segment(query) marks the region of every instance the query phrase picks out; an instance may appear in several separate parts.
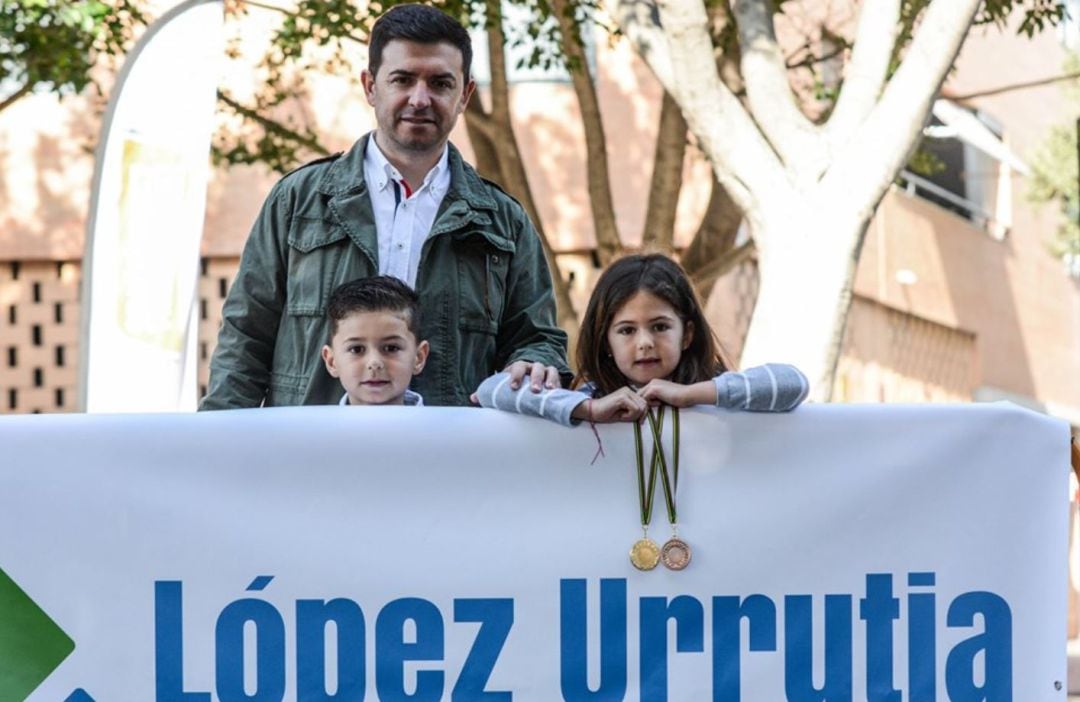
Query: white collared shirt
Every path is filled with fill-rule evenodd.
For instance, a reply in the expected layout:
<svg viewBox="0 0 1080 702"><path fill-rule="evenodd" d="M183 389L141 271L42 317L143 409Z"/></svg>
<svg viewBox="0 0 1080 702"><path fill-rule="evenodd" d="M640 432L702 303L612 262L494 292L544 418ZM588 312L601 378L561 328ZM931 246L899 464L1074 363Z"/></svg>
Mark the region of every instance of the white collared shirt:
<svg viewBox="0 0 1080 702"><path fill-rule="evenodd" d="M437 212L450 185L450 175L448 165L448 149L445 145L441 158L417 188L411 184L412 194L407 197L403 176L386 158L377 145L373 134L368 141L364 161L364 175L372 203L378 243L378 266L380 274L396 277L415 289L422 248L431 231Z"/></svg>

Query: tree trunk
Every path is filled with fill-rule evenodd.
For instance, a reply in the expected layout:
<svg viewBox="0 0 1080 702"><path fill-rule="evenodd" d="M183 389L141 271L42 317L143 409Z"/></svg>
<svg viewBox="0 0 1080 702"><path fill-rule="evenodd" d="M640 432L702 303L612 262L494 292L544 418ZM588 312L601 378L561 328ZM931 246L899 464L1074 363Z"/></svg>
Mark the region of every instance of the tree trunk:
<svg viewBox="0 0 1080 702"><path fill-rule="evenodd" d="M936 0L930 2L899 68L883 86L883 47L855 47L862 69L841 101L852 105L840 111L841 139L809 123L788 104L792 95L778 58L768 1L737 0L733 6L742 45L741 71L751 108L749 113L718 75L707 10L700 0L664 0L657 5L659 17L633 9L630 0L613 0L617 20L663 84L677 98L689 128L715 168L713 172L746 215L758 252L760 283L758 301L744 349L743 365L779 359L794 361L810 377L817 400L830 398L861 239L878 202L914 147L931 106L975 16L981 0ZM896 27L877 16L862 18L857 42L890 42ZM862 12L874 11L893 17L895 0L866 0ZM845 125L843 115L849 116L853 125ZM668 41L657 39L661 30Z"/></svg>
<svg viewBox="0 0 1080 702"><path fill-rule="evenodd" d="M622 252L623 248L618 232L610 184L610 177L606 151L606 143L598 99L577 25L572 16L573 9L566 0L552 0L552 9L560 27L561 45L569 66L572 82L577 98L586 140L587 158L587 185L596 241L596 253L601 265L606 266Z"/></svg>
<svg viewBox="0 0 1080 702"><path fill-rule="evenodd" d="M533 223L540 239L551 274L556 301L558 322L571 338L571 351L578 331L578 321L569 292L569 285L562 273L550 244L534 201L517 140L513 129L509 107L509 89L506 74L504 48L505 40L501 25L502 19L498 0L489 0L487 8L490 22L488 33L491 76L491 113L484 112L477 95L466 113L466 124L472 140L475 131L479 138L473 145L479 162L486 162L489 174L497 169L498 177L488 176L497 182L522 204Z"/></svg>
<svg viewBox="0 0 1080 702"><path fill-rule="evenodd" d="M743 350L741 362L742 367L777 361L793 363L807 375L811 384L811 397L818 401L830 401L849 306L858 254L866 224L822 208L812 200L802 200L780 212L770 212L765 217L752 219L755 235L783 242L783 249L761 249L758 254L759 288L756 305Z"/></svg>
<svg viewBox="0 0 1080 702"><path fill-rule="evenodd" d="M675 100L665 90L660 115L647 210L642 240L643 248L650 248L670 256L674 251L674 232L678 201L682 183L682 174L687 142L687 125Z"/></svg>
<svg viewBox="0 0 1080 702"><path fill-rule="evenodd" d="M718 278L729 269L728 260L734 250L739 227L744 216L722 185L714 177L709 202L700 226L682 258L682 264L690 276L703 300L707 300Z"/></svg>
<svg viewBox="0 0 1080 702"><path fill-rule="evenodd" d="M465 123L474 155L475 162L474 166L480 175L501 184L505 182L505 177L502 171L500 158L490 134L493 127L491 123L491 116L485 112L481 104L479 95L474 95L465 114ZM540 231L539 223L536 223L538 231Z"/></svg>

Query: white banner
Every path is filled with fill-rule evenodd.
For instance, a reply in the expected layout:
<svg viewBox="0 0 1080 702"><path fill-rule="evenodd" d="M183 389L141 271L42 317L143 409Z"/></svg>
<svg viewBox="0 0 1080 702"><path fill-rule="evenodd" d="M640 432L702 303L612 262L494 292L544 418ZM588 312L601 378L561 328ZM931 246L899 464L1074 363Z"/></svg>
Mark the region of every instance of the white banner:
<svg viewBox="0 0 1080 702"><path fill-rule="evenodd" d="M83 270L83 359L80 365L83 409L93 412L194 410L196 403L195 311L199 250L203 228L216 93L224 58L222 0L188 0L172 10L150 27L130 54L113 90L98 151Z"/></svg>
<svg viewBox="0 0 1080 702"><path fill-rule="evenodd" d="M192 415L0 417L0 700L161 702L471 700L883 701L944 702L1064 700L1068 436L1065 425L1008 404L965 406L808 406L788 415L683 411L678 533L694 548L687 570L639 572L628 561L629 546L641 536L632 431L627 425L599 427L603 456L588 425L572 429L489 410L331 407L263 409ZM650 535L662 543L670 534L660 489Z"/></svg>

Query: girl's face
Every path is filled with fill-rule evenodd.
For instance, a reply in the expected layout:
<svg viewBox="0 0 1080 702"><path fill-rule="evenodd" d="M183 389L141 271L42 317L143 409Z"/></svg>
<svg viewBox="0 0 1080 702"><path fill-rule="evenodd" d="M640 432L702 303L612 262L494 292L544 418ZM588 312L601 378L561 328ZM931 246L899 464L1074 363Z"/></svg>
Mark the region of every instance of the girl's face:
<svg viewBox="0 0 1080 702"><path fill-rule="evenodd" d="M693 323L685 324L671 305L647 290L639 290L616 311L607 332L607 342L618 370L635 386L642 386L654 379L666 379L676 370L683 351L692 343Z"/></svg>

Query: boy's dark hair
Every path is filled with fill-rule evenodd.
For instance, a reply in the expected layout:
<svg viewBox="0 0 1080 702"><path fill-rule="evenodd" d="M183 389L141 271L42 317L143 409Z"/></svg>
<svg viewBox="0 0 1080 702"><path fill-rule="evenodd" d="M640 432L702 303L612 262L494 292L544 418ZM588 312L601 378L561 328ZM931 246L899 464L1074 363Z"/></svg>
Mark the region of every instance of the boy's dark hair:
<svg viewBox="0 0 1080 702"><path fill-rule="evenodd" d="M627 385L627 380L616 365L607 340L607 332L616 313L638 291L647 291L671 305L683 322L693 324L693 336L690 344L682 353L678 364L670 379L676 383L687 384L709 380L729 368L713 332L704 315L702 306L686 274L678 264L665 255L628 255L612 263L599 278L589 302L581 326L577 348L577 363L579 380L592 381L596 386L597 396L605 395Z"/></svg>
<svg viewBox="0 0 1080 702"><path fill-rule="evenodd" d="M464 81L468 85L473 52L469 32L456 20L442 11L430 6L415 4L405 4L392 7L375 22L370 34L368 53L368 69L373 76L381 65L384 47L391 41L397 39L425 44L448 43L461 51Z"/></svg>
<svg viewBox="0 0 1080 702"><path fill-rule="evenodd" d="M350 281L339 286L330 294L325 314L330 322L329 338L331 342L338 329L339 322L350 314L361 312L386 312L405 313L408 330L419 340L420 313L418 296L410 287L398 279L390 276L374 276Z"/></svg>

